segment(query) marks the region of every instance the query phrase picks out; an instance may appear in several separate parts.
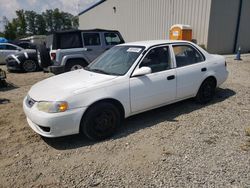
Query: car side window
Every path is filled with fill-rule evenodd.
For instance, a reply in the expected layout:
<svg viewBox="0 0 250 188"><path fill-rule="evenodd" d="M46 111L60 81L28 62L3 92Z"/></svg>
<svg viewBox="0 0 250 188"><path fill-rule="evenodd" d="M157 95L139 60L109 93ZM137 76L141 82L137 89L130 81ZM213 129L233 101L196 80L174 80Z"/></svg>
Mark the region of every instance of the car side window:
<svg viewBox="0 0 250 188"><path fill-rule="evenodd" d="M9 50L17 50L17 47L9 45L6 45L6 49Z"/></svg>
<svg viewBox="0 0 250 188"><path fill-rule="evenodd" d="M203 57L197 50L190 46L186 45L174 45L173 48L175 56L176 62L177 67L181 67L197 63L204 61L204 59Z"/></svg>
<svg viewBox="0 0 250 188"><path fill-rule="evenodd" d="M86 46L97 46L101 45L100 37L99 33L83 33L83 38L85 47Z"/></svg>
<svg viewBox="0 0 250 188"><path fill-rule="evenodd" d="M0 50L5 50L6 49L6 45L0 45Z"/></svg>
<svg viewBox="0 0 250 188"><path fill-rule="evenodd" d="M106 45L117 45L122 43L122 42L118 34L116 33L104 33L104 36Z"/></svg>
<svg viewBox="0 0 250 188"><path fill-rule="evenodd" d="M145 57L141 63L139 67L144 67L142 66L150 67L152 71L152 73L163 71L171 68L171 64L169 52L169 47L165 46L163 47L158 47L151 50L149 52Z"/></svg>

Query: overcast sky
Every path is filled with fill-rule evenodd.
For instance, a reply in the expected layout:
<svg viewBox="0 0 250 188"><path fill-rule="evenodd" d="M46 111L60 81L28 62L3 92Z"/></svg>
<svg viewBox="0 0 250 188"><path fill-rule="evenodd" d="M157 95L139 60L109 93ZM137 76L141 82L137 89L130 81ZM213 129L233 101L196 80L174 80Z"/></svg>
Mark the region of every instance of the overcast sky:
<svg viewBox="0 0 250 188"><path fill-rule="evenodd" d="M3 28L2 18L5 16L10 20L14 17L16 16L14 11L21 9L28 10L32 10L36 12L40 13L46 10L47 9L53 9L58 8L62 11L68 12L74 15L76 15L84 9L99 0L0 0L0 30L4 29Z"/></svg>

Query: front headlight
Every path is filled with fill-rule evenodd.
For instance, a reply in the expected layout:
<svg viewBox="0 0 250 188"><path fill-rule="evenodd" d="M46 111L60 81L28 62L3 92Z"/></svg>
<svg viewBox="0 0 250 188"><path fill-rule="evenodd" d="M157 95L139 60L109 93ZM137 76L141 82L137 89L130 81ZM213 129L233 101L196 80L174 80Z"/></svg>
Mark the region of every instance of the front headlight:
<svg viewBox="0 0 250 188"><path fill-rule="evenodd" d="M68 103L64 101L60 102L53 102L41 101L43 102L38 102L37 107L37 109L44 112L51 113L63 112L67 110L68 108Z"/></svg>

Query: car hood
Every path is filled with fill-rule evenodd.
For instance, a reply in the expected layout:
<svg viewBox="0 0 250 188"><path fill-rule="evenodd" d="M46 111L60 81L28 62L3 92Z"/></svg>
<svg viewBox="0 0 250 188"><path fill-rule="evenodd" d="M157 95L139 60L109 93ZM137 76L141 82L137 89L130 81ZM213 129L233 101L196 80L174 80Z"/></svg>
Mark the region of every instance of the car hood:
<svg viewBox="0 0 250 188"><path fill-rule="evenodd" d="M32 54L36 54L36 50L34 49L26 49L19 51L13 54L8 55L11 56L13 55L16 56L25 56L25 53L29 54L27 55Z"/></svg>
<svg viewBox="0 0 250 188"><path fill-rule="evenodd" d="M114 76L102 74L91 72L81 69L82 70L77 70L55 76L53 76L49 78L39 82L31 87L31 88L28 94L30 97L36 101L57 101L64 100L68 97L74 94L74 92L80 89L87 89L96 86L113 79L117 77L118 76Z"/></svg>

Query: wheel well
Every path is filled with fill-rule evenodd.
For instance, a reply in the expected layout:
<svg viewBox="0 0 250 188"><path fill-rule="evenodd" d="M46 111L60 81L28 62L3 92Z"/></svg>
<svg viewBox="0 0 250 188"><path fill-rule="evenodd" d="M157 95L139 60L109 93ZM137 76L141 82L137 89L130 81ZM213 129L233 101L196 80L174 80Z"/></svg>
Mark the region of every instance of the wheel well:
<svg viewBox="0 0 250 188"><path fill-rule="evenodd" d="M206 78L202 83L207 80L212 80L214 83L216 88L217 84L217 81L215 77L214 76L210 76Z"/></svg>
<svg viewBox="0 0 250 188"><path fill-rule="evenodd" d="M87 66L88 64L88 62L83 58L71 58L67 60L65 66L69 65L68 64L76 62L79 63L83 64Z"/></svg>
<svg viewBox="0 0 250 188"><path fill-rule="evenodd" d="M110 103L114 105L119 111L122 119L123 118L125 117L125 111L123 106L118 100L114 99L110 99L112 98L108 99L103 99L95 102L89 106L84 114L86 114L87 111L92 107L99 104L99 103L104 102Z"/></svg>
<svg viewBox="0 0 250 188"><path fill-rule="evenodd" d="M201 86L205 81L211 79L214 83L216 88L217 84L217 81L215 77L214 76L210 76L208 77L204 80L203 81L200 85L196 93L196 97L198 93L201 87Z"/></svg>

